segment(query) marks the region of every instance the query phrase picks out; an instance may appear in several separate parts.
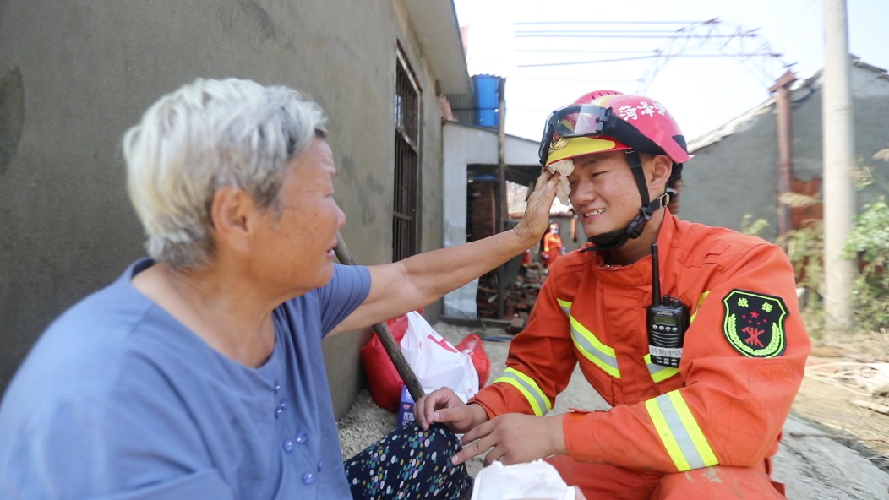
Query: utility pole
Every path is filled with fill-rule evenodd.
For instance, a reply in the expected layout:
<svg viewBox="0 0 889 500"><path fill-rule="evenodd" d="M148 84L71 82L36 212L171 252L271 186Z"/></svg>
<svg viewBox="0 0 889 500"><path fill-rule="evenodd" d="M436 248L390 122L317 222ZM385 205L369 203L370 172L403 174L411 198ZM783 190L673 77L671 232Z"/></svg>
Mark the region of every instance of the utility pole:
<svg viewBox="0 0 889 500"><path fill-rule="evenodd" d="M498 93L499 97L498 122L498 185L499 201L498 206L495 211L497 214L496 226L497 228L496 232L503 232L506 228L506 221L508 217L508 206L505 177L506 173L505 150L505 78L501 77L499 81ZM498 319L504 319L505 299L506 290L505 277L505 272L506 262L498 268L498 293L497 297L498 307Z"/></svg>
<svg viewBox="0 0 889 500"><path fill-rule="evenodd" d="M788 70L769 90L777 94L775 98L777 111L778 167L778 237L786 251L785 237L792 228L792 219L790 209L783 199L784 195L792 191L792 179L793 175L792 162L792 129L790 87L796 80L794 73Z"/></svg>
<svg viewBox="0 0 889 500"><path fill-rule="evenodd" d="M500 78L498 89L499 98L498 117L498 189L500 193L500 202L498 208L497 232L501 232L505 230L505 222L508 217L508 208L505 179L506 172L505 153L505 98L504 94L505 88L505 78Z"/></svg>
<svg viewBox="0 0 889 500"><path fill-rule="evenodd" d="M853 323L851 301L855 268L851 260L842 258L842 252L852 226L855 212L855 192L852 175L854 164L854 145L853 112L850 90L851 61L848 46L847 0L824 0L825 44L825 63L822 78L823 175L825 308L827 335L836 338Z"/></svg>

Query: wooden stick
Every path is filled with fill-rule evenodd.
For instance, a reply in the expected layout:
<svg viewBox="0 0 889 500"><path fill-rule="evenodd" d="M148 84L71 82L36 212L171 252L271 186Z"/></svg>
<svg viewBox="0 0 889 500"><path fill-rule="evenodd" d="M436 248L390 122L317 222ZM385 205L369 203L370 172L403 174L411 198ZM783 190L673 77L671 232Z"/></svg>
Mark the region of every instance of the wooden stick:
<svg viewBox="0 0 889 500"><path fill-rule="evenodd" d="M889 415L889 405L883 405L867 401L859 400L854 400L851 404L864 408L869 409L882 414Z"/></svg>
<svg viewBox="0 0 889 500"><path fill-rule="evenodd" d="M862 438L847 436L833 435L818 433L787 432L787 435L791 437L800 438L824 438L850 441L869 442L874 442L889 443L886 439L874 438Z"/></svg>
<svg viewBox="0 0 889 500"><path fill-rule="evenodd" d="M407 362L401 350L400 346L395 340L385 323L375 323L372 328L379 338L387 354L404 382L414 401L417 401L425 395L423 389L411 367ZM356 265L351 253L341 234L337 232L337 244L334 250L336 256L341 263L347 265Z"/></svg>

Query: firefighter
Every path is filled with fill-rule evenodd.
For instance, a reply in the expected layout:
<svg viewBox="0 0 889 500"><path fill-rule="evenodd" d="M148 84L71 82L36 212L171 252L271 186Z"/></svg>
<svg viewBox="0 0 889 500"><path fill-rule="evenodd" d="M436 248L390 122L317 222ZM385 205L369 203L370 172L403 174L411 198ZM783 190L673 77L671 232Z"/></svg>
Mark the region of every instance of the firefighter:
<svg viewBox="0 0 889 500"><path fill-rule="evenodd" d="M570 198L589 240L581 250L561 257L551 268L525 330L512 340L505 373L464 405L449 389L440 389L421 399L414 410L421 426L443 421L463 436L463 449L452 459L457 464L486 452L486 465L496 460L509 464L546 458L570 485L579 486L587 497L634 500L704 498L768 499L784 497L784 485L771 481L772 463L792 401L799 388L811 343L798 307L792 267L783 251L768 242L723 228L711 227L679 220L665 208L667 183L680 177L683 164L690 159L683 134L665 107L650 98L597 90L552 113L547 123L539 155L544 166L571 161ZM587 382L613 407L606 411L573 410L561 415L546 416L578 364ZM653 275L653 243L657 243L657 288Z"/></svg>
<svg viewBox="0 0 889 500"><path fill-rule="evenodd" d="M564 248L562 240L559 234L559 227L557 223L551 223L548 232L543 236L541 251L541 259L544 267L548 269L558 257L562 256L564 252Z"/></svg>

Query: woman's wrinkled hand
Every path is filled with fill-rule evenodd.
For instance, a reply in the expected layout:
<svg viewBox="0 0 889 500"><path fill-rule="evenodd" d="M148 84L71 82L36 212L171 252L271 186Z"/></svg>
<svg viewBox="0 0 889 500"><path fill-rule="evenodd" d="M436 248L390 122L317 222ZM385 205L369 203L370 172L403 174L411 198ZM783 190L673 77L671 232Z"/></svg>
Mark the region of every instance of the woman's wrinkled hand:
<svg viewBox="0 0 889 500"><path fill-rule="evenodd" d="M559 173L551 174L548 169L544 168L536 183L534 190L527 201L526 209L522 219L514 230L530 247L537 243L543 236L549 224L549 215L556 193L556 186L561 178Z"/></svg>

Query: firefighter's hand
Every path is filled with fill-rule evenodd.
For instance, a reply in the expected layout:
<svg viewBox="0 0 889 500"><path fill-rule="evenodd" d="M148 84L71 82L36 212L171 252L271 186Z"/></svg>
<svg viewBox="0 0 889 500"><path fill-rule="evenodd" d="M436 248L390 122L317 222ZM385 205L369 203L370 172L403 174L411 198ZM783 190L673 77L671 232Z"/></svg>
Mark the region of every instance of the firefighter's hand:
<svg viewBox="0 0 889 500"><path fill-rule="evenodd" d="M525 213L522 219L515 228L514 231L527 242L529 248L540 241L549 224L549 213L556 194L556 186L560 179L561 173L551 174L548 169L544 169L538 178L533 192L527 201Z"/></svg>
<svg viewBox="0 0 889 500"><path fill-rule="evenodd" d="M441 388L421 398L414 406L414 412L416 421L424 430L428 430L429 426L434 423L439 422L446 424L450 429L457 433L464 433L468 431L487 420L487 413L480 405L474 404L466 405L450 388Z"/></svg>
<svg viewBox="0 0 889 500"><path fill-rule="evenodd" d="M555 454L567 454L562 424L564 415L540 417L518 414L506 414L494 418L476 427L465 434L462 439L463 449L451 459L455 466L490 450L483 463L487 466L497 460L506 465L528 462Z"/></svg>

